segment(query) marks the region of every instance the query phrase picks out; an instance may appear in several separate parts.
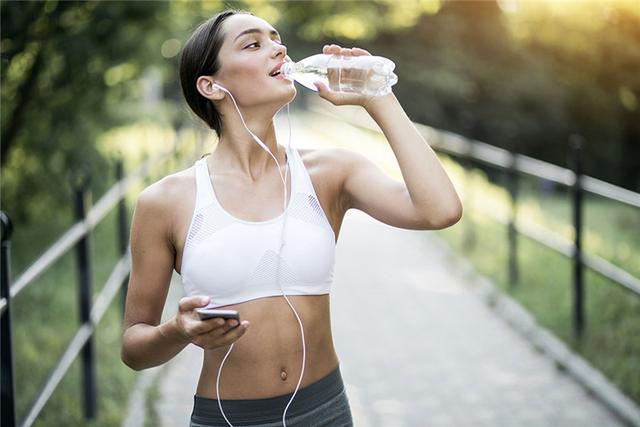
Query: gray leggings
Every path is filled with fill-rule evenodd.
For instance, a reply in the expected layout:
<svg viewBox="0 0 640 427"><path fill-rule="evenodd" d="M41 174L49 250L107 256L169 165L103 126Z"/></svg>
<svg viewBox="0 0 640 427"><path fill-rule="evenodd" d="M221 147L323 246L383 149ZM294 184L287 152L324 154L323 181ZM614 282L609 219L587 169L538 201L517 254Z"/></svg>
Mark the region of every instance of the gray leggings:
<svg viewBox="0 0 640 427"><path fill-rule="evenodd" d="M302 426L307 427L349 427L353 426L350 408L339 369L337 366L331 373L314 383L299 390L293 402L287 412L286 422L288 427ZM282 414L292 394L288 394L271 398L251 400L220 400L225 414L231 423L235 426L273 427L282 426ZM228 427L227 423L220 412L217 399L211 399L194 396L194 408L192 413L190 427Z"/></svg>

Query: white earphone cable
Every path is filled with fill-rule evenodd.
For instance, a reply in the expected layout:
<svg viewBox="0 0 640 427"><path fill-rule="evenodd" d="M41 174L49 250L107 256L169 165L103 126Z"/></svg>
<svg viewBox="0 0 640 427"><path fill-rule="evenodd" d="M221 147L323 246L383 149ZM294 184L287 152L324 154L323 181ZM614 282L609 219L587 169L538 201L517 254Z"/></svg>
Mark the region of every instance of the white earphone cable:
<svg viewBox="0 0 640 427"><path fill-rule="evenodd" d="M280 269L283 249L285 242L284 236L287 216L288 213L287 204L288 193L286 184L289 170L291 139L291 125L289 104L287 104L287 112L289 132L289 139L286 151L287 155L284 178L280 169L280 165L277 159L268 148L248 127L245 122L238 106L232 94L226 89L219 85L215 85L228 94L229 94L244 126L254 140L260 146L271 155L278 167L278 171L284 188L283 211L283 223L281 231L280 242L276 274L276 279L283 296L293 312L300 328L302 345L302 361L301 372L295 389L289 401L284 410L282 420L284 427L286 427L286 414L296 395L300 387L304 373L306 358L306 347L304 335L304 328L301 320L297 312L282 288L282 284L280 278ZM222 369L226 360L234 347L234 343L232 343L220 364L217 375L216 382L216 395L220 411L229 426L233 427L223 410L222 405L220 400L219 385Z"/></svg>
<svg viewBox="0 0 640 427"><path fill-rule="evenodd" d="M280 278L280 273L281 257L279 255L277 267L277 280L284 298L292 310L300 327L302 347L302 357L301 372L295 389L289 401L284 410L282 420L284 427L286 427L286 414L296 395L300 387L304 373L306 361L306 348L303 325L298 313L282 288L282 284ZM285 204L284 212L283 225L281 231L281 235L280 254L282 254L285 242L284 235L288 211ZM288 148L290 147L291 139L291 126L289 104L287 104L287 111L289 130L289 144ZM285 202L286 204L286 184L285 186Z"/></svg>
<svg viewBox="0 0 640 427"><path fill-rule="evenodd" d="M222 405L219 396L220 396L219 389L219 382L223 366L227 358L231 352L233 348L235 343L232 343L229 348L222 361L219 367L216 380L216 394L218 406L222 415L229 426L234 427L233 426L226 416L223 409L222 410Z"/></svg>

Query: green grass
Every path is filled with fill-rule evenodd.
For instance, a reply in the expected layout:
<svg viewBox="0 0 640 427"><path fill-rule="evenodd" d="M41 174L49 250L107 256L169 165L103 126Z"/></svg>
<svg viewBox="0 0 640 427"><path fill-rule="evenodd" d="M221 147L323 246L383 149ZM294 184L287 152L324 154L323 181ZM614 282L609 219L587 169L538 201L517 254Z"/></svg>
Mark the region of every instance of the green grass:
<svg viewBox="0 0 640 427"><path fill-rule="evenodd" d="M475 171L470 178L455 176L465 195L465 218L456 226L439 232L456 250L467 257L480 273L488 277L531 312L542 326L548 328L597 368L633 400L640 403L640 365L636 362L640 349L640 299L613 282L585 268L585 331L582 339L575 339L572 332L572 265L571 260L523 236L517 236L519 281L513 288L509 285L507 263L507 231L505 226L499 224L482 213L489 206L499 209L504 205L505 192L487 180L482 173ZM631 208L589 196L585 204L585 250L598 254L636 275L638 275L640 246L636 230L640 229L640 216ZM569 202L563 194L540 196L530 183L523 186L522 206L519 210L520 220L537 224L571 238ZM452 170L460 170L447 162ZM471 193L475 200L468 200Z"/></svg>
<svg viewBox="0 0 640 427"><path fill-rule="evenodd" d="M67 254L40 278L23 291L12 303L13 314L16 384L17 398L16 407L19 419L23 418L30 405L71 340L79 325L79 316L74 251ZM85 422L82 412L83 393L81 388L80 363L77 359L42 411L35 424L41 426L77 425L106 426L118 425L123 415L129 392L135 380L135 374L120 361L121 308L117 297L97 327L95 336L96 372L98 412L98 418L90 423ZM99 225L91 237L91 250L93 273L93 294L94 300L117 259L115 212L111 212ZM15 264L25 264L23 260L17 259Z"/></svg>
<svg viewBox="0 0 640 427"><path fill-rule="evenodd" d="M453 227L437 232L460 254L468 258L478 271L489 278L524 306L544 327L548 328L597 368L633 400L640 403L640 365L637 361L640 354L640 298L594 272L585 269L585 307L586 327L582 340L574 340L572 333L572 262L562 255L523 236L518 236L518 252L519 280L515 288L509 287L507 260L507 228L490 217L509 218L510 196L500 183L491 182L483 172L477 169L467 171L457 162L444 155L438 155L462 199L464 206L463 219ZM636 276L640 276L640 213L638 209L588 194L584 197L583 220L583 250L600 256ZM571 241L574 237L570 196L568 189L557 188L553 191L540 191L538 180L520 176L517 223L543 228ZM340 120L319 120L317 115L302 115L301 118L314 134L330 144L361 152L380 167L386 173L400 182L402 176L393 152L382 134L349 125ZM348 118L349 110L343 110Z"/></svg>
<svg viewBox="0 0 640 427"><path fill-rule="evenodd" d="M22 420L79 327L79 313L75 253L72 248L39 278L22 291L12 302L13 340L15 371L16 409L18 420ZM128 398L137 378L137 374L120 361L122 314L120 295L116 295L97 327L95 334L97 401L97 418L89 423L83 416L83 392L81 387L80 358L76 359L36 420L35 426L119 426L125 417ZM73 224L72 213L73 206L70 201L68 211L43 214L41 223L22 224L14 218L14 230L12 238L11 263L14 280L23 271ZM92 278L92 293L94 302L119 257L116 211L112 210L98 225L92 233L90 239ZM184 146L176 156L167 162L152 166L149 177L127 193L128 218L130 222L135 200L142 188L170 171L179 169L192 160L195 137L192 132L183 136ZM126 160L126 170L131 171L144 156L140 154ZM107 186L114 184L113 174L109 174ZM102 195L94 195L95 202Z"/></svg>

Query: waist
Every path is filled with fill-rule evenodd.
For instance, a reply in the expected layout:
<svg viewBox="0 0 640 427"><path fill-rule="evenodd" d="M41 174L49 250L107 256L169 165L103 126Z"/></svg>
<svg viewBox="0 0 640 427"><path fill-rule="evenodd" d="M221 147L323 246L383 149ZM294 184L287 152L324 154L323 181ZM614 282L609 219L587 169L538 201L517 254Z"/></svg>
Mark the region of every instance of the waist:
<svg viewBox="0 0 640 427"><path fill-rule="evenodd" d="M281 420L284 409L294 393L288 393L283 395L261 399L221 399L220 403L226 416L234 423L241 424L251 424L258 420L262 423L277 422ZM337 365L329 374L307 386L299 389L292 403L287 412L287 417L295 417L308 413L324 403L337 397L345 390L339 367ZM194 399L194 407L192 417L192 421L220 422L226 424L219 409L218 400L203 397L196 395Z"/></svg>
<svg viewBox="0 0 640 427"><path fill-rule="evenodd" d="M223 367L220 379L220 397L226 399L255 399L272 397L293 391L300 375L302 358L302 342L298 323L291 309L282 297L262 299L228 307L239 311L241 319L249 320L251 324L247 333L236 342ZM323 377L337 365L338 361L333 344L330 322L329 295L322 296L291 296L290 300L296 309L304 326L305 336L306 363L302 386L306 386ZM228 347L205 351L197 394L209 398L217 398L215 385L219 367L227 351Z"/></svg>

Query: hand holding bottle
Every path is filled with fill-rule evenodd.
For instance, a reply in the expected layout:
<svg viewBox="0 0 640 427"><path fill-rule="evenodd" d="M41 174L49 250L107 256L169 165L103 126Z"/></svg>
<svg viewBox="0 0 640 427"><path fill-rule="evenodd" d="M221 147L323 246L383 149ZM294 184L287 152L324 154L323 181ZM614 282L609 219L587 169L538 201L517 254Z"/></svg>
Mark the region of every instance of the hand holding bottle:
<svg viewBox="0 0 640 427"><path fill-rule="evenodd" d="M373 95L365 95L356 93L340 92L336 91L339 78L344 81L346 79L356 81L362 81L366 79L361 75L368 72L356 68L352 69L344 68L340 70L331 67L327 71L327 75L329 83L329 88L323 82L319 81L313 82L318 90L320 96L335 105L359 105L365 107L375 99L381 97ZM322 53L329 55L340 55L344 57L357 56L372 56L369 52L363 49L357 48L341 48L338 44L324 45Z"/></svg>

